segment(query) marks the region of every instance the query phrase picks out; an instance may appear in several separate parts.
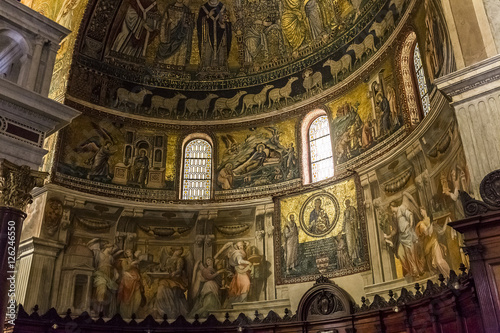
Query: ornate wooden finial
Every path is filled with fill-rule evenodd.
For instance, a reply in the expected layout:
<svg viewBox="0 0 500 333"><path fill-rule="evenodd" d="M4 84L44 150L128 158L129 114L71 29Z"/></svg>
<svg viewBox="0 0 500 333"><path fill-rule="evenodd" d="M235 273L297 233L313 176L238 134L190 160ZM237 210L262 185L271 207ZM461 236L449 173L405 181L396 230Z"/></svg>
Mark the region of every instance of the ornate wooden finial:
<svg viewBox="0 0 500 333"><path fill-rule="evenodd" d="M462 263L460 263L459 268L459 269L462 273L461 272L461 276L465 276L467 273L466 274L467 267Z"/></svg>
<svg viewBox="0 0 500 333"><path fill-rule="evenodd" d="M4 159L0 159L0 206L10 207L24 211L27 205L32 202L32 197L30 193L33 189L33 188L43 186L43 180L47 177L47 173L31 170L27 165L19 166Z"/></svg>
<svg viewBox="0 0 500 333"><path fill-rule="evenodd" d="M417 282L414 287L416 291L415 296L420 297L424 296L423 295L421 291L420 292L421 287L419 283Z"/></svg>
<svg viewBox="0 0 500 333"><path fill-rule="evenodd" d="M319 284L328 283L334 283L332 282L326 277L322 275L317 279L316 280L315 285Z"/></svg>

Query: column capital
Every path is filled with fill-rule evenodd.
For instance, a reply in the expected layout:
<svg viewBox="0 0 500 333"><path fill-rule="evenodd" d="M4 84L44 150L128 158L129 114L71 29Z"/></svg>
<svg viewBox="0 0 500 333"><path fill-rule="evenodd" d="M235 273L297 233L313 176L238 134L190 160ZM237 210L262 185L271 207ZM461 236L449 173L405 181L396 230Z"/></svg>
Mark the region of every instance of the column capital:
<svg viewBox="0 0 500 333"><path fill-rule="evenodd" d="M31 170L27 165L19 166L4 159L0 159L0 206L12 207L24 211L27 205L31 203L33 198L30 193L34 188L43 186L44 179L47 177L47 173Z"/></svg>
<svg viewBox="0 0 500 333"><path fill-rule="evenodd" d="M34 44L37 45L42 45L46 43L47 42L48 42L47 38L46 38L41 35L36 35L34 39Z"/></svg>

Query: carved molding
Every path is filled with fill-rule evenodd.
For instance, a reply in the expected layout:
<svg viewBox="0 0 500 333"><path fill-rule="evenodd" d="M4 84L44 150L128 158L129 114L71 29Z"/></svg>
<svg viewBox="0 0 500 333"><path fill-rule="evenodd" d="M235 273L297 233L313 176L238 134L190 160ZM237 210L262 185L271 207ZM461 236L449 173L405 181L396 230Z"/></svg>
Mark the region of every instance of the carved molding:
<svg viewBox="0 0 500 333"><path fill-rule="evenodd" d="M480 194L483 201L476 200L470 197L468 193L460 191L459 195L463 206L465 215L469 217L480 215L492 211L496 211L500 210L500 170L495 170L484 177L480 185Z"/></svg>
<svg viewBox="0 0 500 333"><path fill-rule="evenodd" d="M0 206L5 206L15 208L24 211L28 204L32 203L33 199L30 193L34 188L43 186L44 179L47 177L48 173L31 170L27 165L19 166L4 159L0 159Z"/></svg>
<svg viewBox="0 0 500 333"><path fill-rule="evenodd" d="M316 281L313 287L308 290L300 300L297 313L298 317L298 320L305 321L329 319L336 318L352 314L353 312L353 302L351 297L348 293L324 276L320 276Z"/></svg>

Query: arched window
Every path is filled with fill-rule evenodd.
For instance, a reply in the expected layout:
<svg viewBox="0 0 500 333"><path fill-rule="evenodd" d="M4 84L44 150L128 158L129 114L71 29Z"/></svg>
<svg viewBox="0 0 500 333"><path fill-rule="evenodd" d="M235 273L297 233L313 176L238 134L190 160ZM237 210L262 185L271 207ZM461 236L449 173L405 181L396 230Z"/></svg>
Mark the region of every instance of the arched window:
<svg viewBox="0 0 500 333"><path fill-rule="evenodd" d="M328 118L326 115L321 115L312 121L309 127L308 134L309 141L310 165L311 182L317 182L332 177L334 173L333 165L332 142L331 144L330 128Z"/></svg>
<svg viewBox="0 0 500 333"><path fill-rule="evenodd" d="M211 191L212 167L212 145L206 140L199 138L194 138L186 144L184 149L182 187L182 199L189 200L199 200L210 199Z"/></svg>
<svg viewBox="0 0 500 333"><path fill-rule="evenodd" d="M413 54L413 60L415 71L416 81L418 85L422 107L423 116L425 117L428 113L430 109L430 101L425 77L423 67L421 56L419 49L418 43L415 43L415 46Z"/></svg>
<svg viewBox="0 0 500 333"><path fill-rule="evenodd" d="M401 54L400 63L405 92L405 97L408 107L411 124L412 126L417 124L430 112L430 100L419 47L415 32L408 33L408 35L401 49Z"/></svg>

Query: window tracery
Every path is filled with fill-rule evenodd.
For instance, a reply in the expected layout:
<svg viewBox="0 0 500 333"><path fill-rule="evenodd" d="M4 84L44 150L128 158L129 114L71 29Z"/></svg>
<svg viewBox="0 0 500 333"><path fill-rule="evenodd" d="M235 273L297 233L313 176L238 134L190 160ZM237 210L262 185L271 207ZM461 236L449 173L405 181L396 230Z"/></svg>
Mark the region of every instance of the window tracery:
<svg viewBox="0 0 500 333"><path fill-rule="evenodd" d="M316 118L311 124L309 128L309 140L310 162L311 182L317 182L332 177L334 172L333 165L333 158L329 122L326 115L323 115Z"/></svg>
<svg viewBox="0 0 500 333"><path fill-rule="evenodd" d="M210 143L203 139L198 138L192 140L187 143L184 149L183 170L182 200L203 200L210 199L212 175L212 147Z"/></svg>

